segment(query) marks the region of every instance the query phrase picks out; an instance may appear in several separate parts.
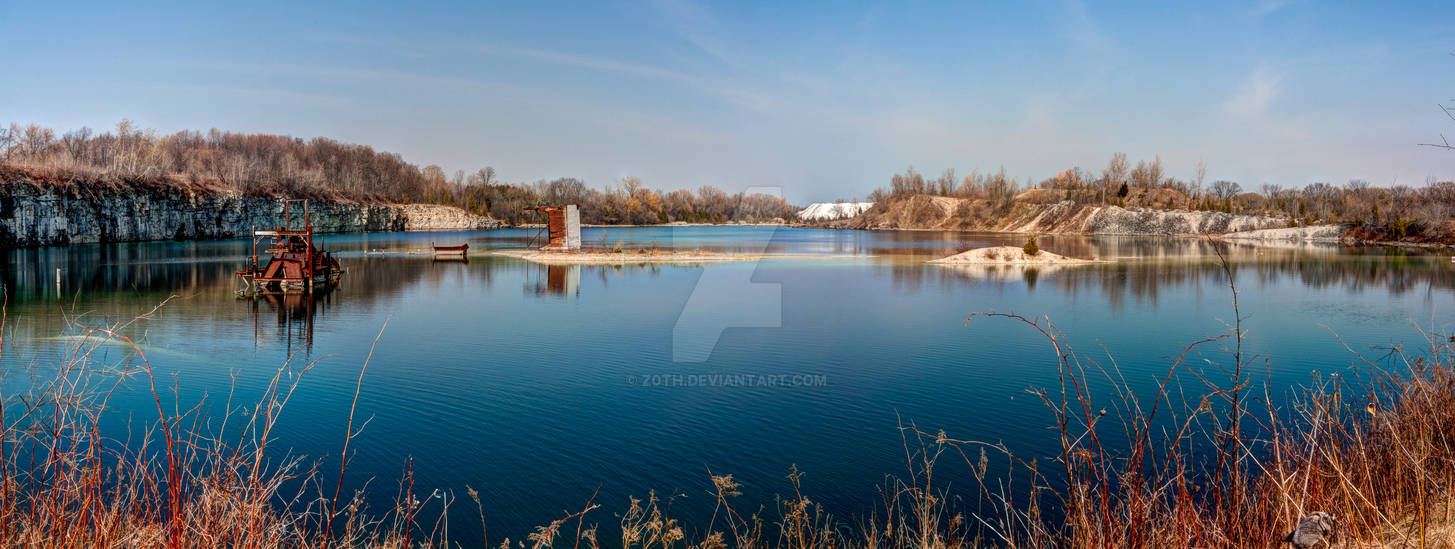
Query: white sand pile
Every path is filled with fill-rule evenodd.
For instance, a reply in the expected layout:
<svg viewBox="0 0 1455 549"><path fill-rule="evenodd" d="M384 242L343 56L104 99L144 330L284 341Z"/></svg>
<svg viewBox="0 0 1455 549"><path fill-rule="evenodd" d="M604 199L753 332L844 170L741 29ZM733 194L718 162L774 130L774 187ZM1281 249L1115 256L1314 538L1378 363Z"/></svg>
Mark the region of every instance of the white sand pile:
<svg viewBox="0 0 1455 549"><path fill-rule="evenodd" d="M859 202L855 203L816 203L812 204L798 213L799 218L806 221L828 221L851 218L860 214L872 207L875 203L869 202Z"/></svg>
<svg viewBox="0 0 1455 549"><path fill-rule="evenodd" d="M1042 251L1033 256L1026 254L1022 248L1011 246L1001 246L975 249L941 259L928 261L929 263L944 264L989 264L1012 265L1064 265L1094 263L1094 260L1071 258L1048 252Z"/></svg>

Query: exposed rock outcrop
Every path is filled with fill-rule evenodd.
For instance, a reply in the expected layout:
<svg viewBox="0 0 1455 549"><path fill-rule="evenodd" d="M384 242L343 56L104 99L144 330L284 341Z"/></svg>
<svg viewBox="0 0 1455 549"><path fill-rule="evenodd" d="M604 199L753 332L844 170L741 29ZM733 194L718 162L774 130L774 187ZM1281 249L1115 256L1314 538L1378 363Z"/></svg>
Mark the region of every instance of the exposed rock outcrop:
<svg viewBox="0 0 1455 549"><path fill-rule="evenodd" d="M0 181L0 248L103 242L145 241L150 240L230 238L245 236L255 229L282 225L282 199L246 197L234 192L197 193L174 189L80 190L72 188ZM492 218L473 215L451 206L412 204L406 205L324 200L310 200L310 222L318 233L333 233L374 231L462 230L500 227L500 223Z"/></svg>
<svg viewBox="0 0 1455 549"><path fill-rule="evenodd" d="M1256 230L1237 232L1222 235L1222 239L1235 240L1243 240L1269 242L1281 242L1296 243L1311 242L1336 243L1341 241L1345 227L1338 225L1316 225L1304 227Z"/></svg>
<svg viewBox="0 0 1455 549"><path fill-rule="evenodd" d="M1127 235L1168 235L1213 234L1287 227L1288 219L1210 211L1195 211L1079 204L1071 201L1045 202L1052 194L1046 192L1032 196L1025 194L1009 205L998 208L986 200L920 195L878 204L851 220L830 224L837 227L867 229L909 229L976 230L1025 233Z"/></svg>

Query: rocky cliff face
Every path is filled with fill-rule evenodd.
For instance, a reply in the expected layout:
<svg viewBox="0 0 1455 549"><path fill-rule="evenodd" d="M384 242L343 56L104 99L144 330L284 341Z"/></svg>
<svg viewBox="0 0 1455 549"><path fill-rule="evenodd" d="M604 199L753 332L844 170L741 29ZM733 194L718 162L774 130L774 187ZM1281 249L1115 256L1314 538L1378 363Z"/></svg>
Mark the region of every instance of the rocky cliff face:
<svg viewBox="0 0 1455 549"><path fill-rule="evenodd" d="M0 183L0 248L84 243L184 239L230 238L247 236L255 228L277 227L283 223L281 199L243 197L236 193L194 193L177 190L136 189L112 192L93 189L81 191L63 186ZM372 231L460 230L500 227L500 222L447 206L414 204L404 205L313 200L309 202L310 220L316 232L329 233Z"/></svg>

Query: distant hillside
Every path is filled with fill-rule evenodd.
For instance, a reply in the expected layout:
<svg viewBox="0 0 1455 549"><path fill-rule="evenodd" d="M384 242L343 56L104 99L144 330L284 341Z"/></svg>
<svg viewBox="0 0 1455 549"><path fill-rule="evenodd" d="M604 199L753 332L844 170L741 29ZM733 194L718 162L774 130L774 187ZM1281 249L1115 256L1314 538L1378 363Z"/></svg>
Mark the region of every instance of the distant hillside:
<svg viewBox="0 0 1455 549"><path fill-rule="evenodd" d="M1377 205L1372 208L1375 218L1344 221L1335 216L1292 216L1282 208L1254 208L1260 199L1253 193L1235 196L1225 203L1245 208L1246 214L1208 208L1207 200L1195 200L1177 190L1168 188L1130 189L1114 199L1117 204L1104 204L1073 191L1040 188L1007 195L999 200L986 197L963 197L928 194L887 195L856 217L818 223L824 227L862 229L953 230L1059 234L1162 235L1220 234L1244 231L1317 226L1325 234L1330 226L1339 227L1340 239L1347 242L1383 243L1388 242L1428 245L1455 245L1455 219L1424 221L1397 213L1380 215ZM1449 198L1435 193L1444 189L1437 185L1427 192L1435 197L1432 208L1439 208Z"/></svg>

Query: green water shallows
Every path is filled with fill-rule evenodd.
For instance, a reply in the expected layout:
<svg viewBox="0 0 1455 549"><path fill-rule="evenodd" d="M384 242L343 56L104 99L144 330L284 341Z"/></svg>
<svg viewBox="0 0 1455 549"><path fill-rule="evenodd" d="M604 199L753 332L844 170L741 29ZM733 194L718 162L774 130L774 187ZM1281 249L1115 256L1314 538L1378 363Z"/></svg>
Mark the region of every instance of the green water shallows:
<svg viewBox="0 0 1455 549"><path fill-rule="evenodd" d="M295 367L317 360L281 421L278 447L314 457L338 456L358 369L385 319L392 316L365 377L358 411L372 421L353 445L359 452L348 473L353 487L370 480L386 502L405 459L414 458L415 485L423 490L480 490L492 532L518 537L578 506L600 485L599 500L618 512L628 495L683 494L673 509L687 515L711 511L707 467L745 482L745 501L770 504L793 464L806 473L804 491L841 516L870 511L884 476L904 471L898 418L961 438L1002 441L1026 455L1051 456L1050 418L1026 388L1055 384L1055 356L1038 334L1009 320L965 318L977 310L1049 317L1083 356L1117 367L1136 391L1146 391L1188 342L1227 331L1233 317L1227 281L1207 242L1199 239L1042 237L1042 250L1083 257L1139 259L1055 270L961 269L923 264L925 260L984 245L1021 245L1022 237L938 232L859 232L757 227L586 228L586 245L858 256L853 258L777 259L710 266L547 267L506 258L472 258L466 264L419 257L365 255L362 251L470 241L473 250L524 246L536 231L343 235L324 238L348 269L339 288L310 299L238 300L232 273L243 265L248 244L241 241L135 243L0 251L0 277L10 297L4 368L10 392L26 383L25 370L42 370L63 352L70 323L97 325L127 321L167 300L165 307L124 329L141 342L162 380L176 376L184 402L208 395L204 413L218 415L235 374L235 401L255 400L265 382L290 355ZM1309 380L1312 372L1353 374L1355 360L1334 335L1378 360L1381 346L1420 344L1414 324L1446 330L1455 300L1455 272L1447 257L1373 250L1229 248L1248 334L1246 352L1267 362L1275 393ZM112 399L117 418L142 416L151 401L138 382ZM723 320L714 342L673 340L688 317ZM1212 375L1230 362L1223 352L1208 346L1193 361ZM971 484L952 467L939 474L969 498ZM125 362L126 350L108 346L103 360ZM681 345L706 349L685 362ZM468 504L452 522L472 524Z"/></svg>

